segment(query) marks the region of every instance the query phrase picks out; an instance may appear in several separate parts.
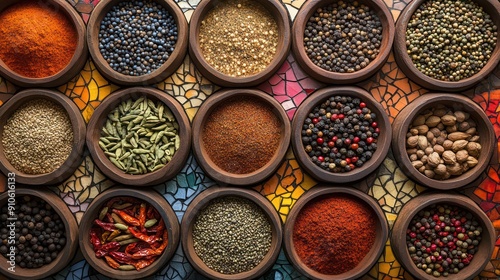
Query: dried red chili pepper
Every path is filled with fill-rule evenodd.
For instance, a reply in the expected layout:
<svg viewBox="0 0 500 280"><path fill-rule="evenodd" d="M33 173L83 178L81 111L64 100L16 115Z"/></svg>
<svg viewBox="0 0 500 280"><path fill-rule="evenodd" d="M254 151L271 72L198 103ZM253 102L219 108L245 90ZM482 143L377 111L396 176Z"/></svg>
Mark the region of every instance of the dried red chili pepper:
<svg viewBox="0 0 500 280"><path fill-rule="evenodd" d="M163 240L162 244L156 249L159 253L160 255L167 246L168 244L168 232L165 230L163 233L163 237L162 235Z"/></svg>
<svg viewBox="0 0 500 280"><path fill-rule="evenodd" d="M139 226L141 225L139 221L139 220L128 214L124 211L115 209L112 209L112 211L120 216L124 221L130 225L135 226Z"/></svg>
<svg viewBox="0 0 500 280"><path fill-rule="evenodd" d="M107 222L112 223L114 223L114 220L111 214L112 213L107 213L106 216Z"/></svg>
<svg viewBox="0 0 500 280"><path fill-rule="evenodd" d="M110 223L106 223L102 221L98 220L100 219L95 219L94 222L94 224L98 225L98 226L107 231L114 231L116 229L114 225L115 224Z"/></svg>
<svg viewBox="0 0 500 280"><path fill-rule="evenodd" d="M153 218L153 212L154 214L153 210L154 212L154 207L150 206L149 205L146 216L147 218L148 219Z"/></svg>
<svg viewBox="0 0 500 280"><path fill-rule="evenodd" d="M147 235L137 231L134 228L130 227L129 226L129 231L133 236L150 244L158 241L161 240L160 238L155 235Z"/></svg>
<svg viewBox="0 0 500 280"><path fill-rule="evenodd" d="M99 236L100 234L100 230L97 228L92 228L90 231L90 241L93 246L94 250L95 251L96 251L100 248L102 244Z"/></svg>
<svg viewBox="0 0 500 280"><path fill-rule="evenodd" d="M106 255L105 257L104 255L104 257L106 261L109 266L115 269L119 269L117 268L121 265L119 263L115 261L112 257Z"/></svg>
<svg viewBox="0 0 500 280"><path fill-rule="evenodd" d="M136 262L135 267L138 271L150 265L155 261L157 257L152 257L154 258L147 259L143 259Z"/></svg>
<svg viewBox="0 0 500 280"><path fill-rule="evenodd" d="M100 258L110 253L111 252L119 250L121 246L119 243L120 242L110 242L103 245L95 252L97 258Z"/></svg>
<svg viewBox="0 0 500 280"><path fill-rule="evenodd" d="M130 256L123 252L115 251L111 252L109 252L109 256L113 258L116 261L120 263L130 264L134 264L136 261L131 258Z"/></svg>

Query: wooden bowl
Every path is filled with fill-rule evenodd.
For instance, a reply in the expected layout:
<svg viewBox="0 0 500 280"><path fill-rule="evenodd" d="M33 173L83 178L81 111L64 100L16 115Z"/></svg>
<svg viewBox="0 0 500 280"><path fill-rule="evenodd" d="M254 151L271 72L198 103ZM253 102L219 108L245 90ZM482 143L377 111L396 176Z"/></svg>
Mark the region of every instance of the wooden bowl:
<svg viewBox="0 0 500 280"><path fill-rule="evenodd" d="M179 244L179 223L176 215L172 208L162 195L152 189L132 189L121 187L115 187L105 191L94 199L81 219L79 231L80 231L79 242L81 250L86 261L96 270L100 273L108 277L115 279L143 279L164 268L175 253ZM124 271L114 269L109 266L103 258L99 259L96 257L90 239L90 230L94 225L93 221L99 216L99 213L106 202L115 197L128 197L136 198L145 201L153 206L160 214L165 224L165 228L168 233L168 244L161 256L150 265L140 270Z"/></svg>
<svg viewBox="0 0 500 280"><path fill-rule="evenodd" d="M340 73L325 70L314 64L307 55L304 49L304 30L309 19L314 13L319 8L325 7L330 4L338 2L337 0L311 0L306 2L299 11L294 21L292 33L293 35L292 50L296 59L299 64L309 75L318 80L326 83L345 84L350 84L359 82L368 78L377 72L385 63L390 53L394 38L395 31L393 18L391 13L384 1L380 0L362 1L359 3L364 4L374 10L381 21L382 27L382 39L380 47L380 51L376 58L369 63L366 67L358 71L351 73Z"/></svg>
<svg viewBox="0 0 500 280"><path fill-rule="evenodd" d="M273 174L279 167L285 156L289 146L291 129L288 117L282 106L271 96L261 91L252 89L233 89L231 90L222 90L214 94L204 102L198 111L193 121L193 130L198 133L193 135L193 151L195 158L206 174L215 180L226 184L239 185L252 185L264 180ZM272 106L274 112L282 124L281 131L281 141L272 158L263 166L259 169L251 173L245 174L240 174L230 173L217 166L210 158L203 143L202 135L202 131L208 118L214 110L223 102L231 99L235 99L239 97L251 97L268 105ZM252 137L252 135L248 135L245 137Z"/></svg>
<svg viewBox="0 0 500 280"><path fill-rule="evenodd" d="M44 185L60 183L64 181L71 176L81 163L85 139L86 126L80 111L73 101L66 96L56 91L44 89L30 89L19 92L10 99L0 108L0 170L6 175L12 172L16 174L16 182L29 185ZM3 145L1 143L3 136L4 127L11 115L20 107L27 102L35 99L46 99L62 106L67 113L73 129L73 148L70 154L64 163L57 169L50 173L34 175L24 173L15 169L8 161L5 156Z"/></svg>
<svg viewBox="0 0 500 280"><path fill-rule="evenodd" d="M93 160L102 172L109 178L124 185L139 186L148 186L164 182L174 177L183 167L189 155L189 151L191 144L191 128L189 120L181 104L173 97L157 89L151 88L135 87L121 90L114 93L105 99L95 111L89 122L86 137L86 142ZM113 164L104 153L99 144L99 140L102 129L107 119L109 112L116 108L120 103L129 99L139 99L141 96L146 97L154 102L159 101L166 105L172 112L179 126L179 134L181 141L180 147L175 153L171 161L162 168L156 171L139 175L133 175L125 173Z"/></svg>
<svg viewBox="0 0 500 280"><path fill-rule="evenodd" d="M481 107L466 97L456 94L431 93L423 95L416 99L402 110L393 122L392 149L398 165L407 176L421 184L435 189L448 190L462 187L474 182L487 167L495 149L496 138L495 137L493 127L491 123ZM418 114L427 109L432 108L439 104L452 108L460 108L463 112L468 112L477 125L478 135L481 137L479 142L482 148L477 165L466 172L462 175L444 180L440 180L430 179L413 167L406 152L406 134L410 125Z"/></svg>
<svg viewBox="0 0 500 280"><path fill-rule="evenodd" d="M340 87L329 87L318 90L305 99L296 112L292 122L292 139L291 141L294 154L300 165L309 174L318 180L333 183L343 183L354 182L362 179L377 169L387 155L390 145L392 133L391 126L387 114L381 104L377 101L367 92L360 88L348 86ZM377 148L371 159L366 162L362 167L358 167L351 171L343 173L334 173L323 169L314 164L304 149L301 132L304 121L309 113L317 106L330 97L335 95L350 96L354 98L360 98L377 116L377 122L381 132L377 140Z"/></svg>
<svg viewBox="0 0 500 280"><path fill-rule="evenodd" d="M286 255L294 267L301 273L311 279L324 280L356 279L367 273L378 260L384 249L388 237L389 229L387 221L384 213L377 202L373 198L362 192L349 187L338 187L332 188L327 185L319 185L308 191L297 201L291 210L287 218L284 229L284 246ZM342 274L334 275L322 274L308 267L301 259L298 255L295 249L293 239L293 233L296 220L303 207L316 198L334 196L335 194L346 195L356 198L363 202L372 209L376 217L376 230L377 234L373 246L360 263L353 269Z"/></svg>
<svg viewBox="0 0 500 280"><path fill-rule="evenodd" d="M0 75L4 77L11 82L22 87L56 87L66 83L77 75L82 69L87 61L88 53L86 39L85 35L86 27L79 13L65 0L46 0L40 2L48 8L57 11L59 10L63 12L73 24L77 34L78 40L75 52L68 65L56 74L52 76L41 78L31 78L20 75L11 70L5 63L0 60ZM0 2L0 13L8 7L20 1L14 0L5 0ZM40 67L44 67L42 64Z"/></svg>
<svg viewBox="0 0 500 280"><path fill-rule="evenodd" d="M430 77L424 74L414 66L411 57L407 54L406 39L406 31L408 23L414 13L426 0L414 0L409 3L400 14L396 23L396 28L397 31L394 42L394 53L397 64L407 77L411 80L427 88L440 91L449 91L458 92L471 87L486 78L496 67L500 59L500 36L497 36L496 46L492 53L491 57L486 65L476 74L468 78L455 82L438 80ZM497 0L474 0L474 2L483 7L485 12L490 14L492 21L500 29L500 2Z"/></svg>
<svg viewBox="0 0 500 280"><path fill-rule="evenodd" d="M178 30L178 37L175 48L166 62L160 67L149 74L138 76L132 76L123 74L112 69L101 54L99 47L99 36L100 24L107 13L113 7L121 2L121 0L101 0L93 11L88 22L87 31L87 40L89 43L89 48L90 54L99 72L107 79L117 84L126 86L143 85L148 85L158 83L162 81L175 72L183 62L187 51L188 37L188 24L182 11L176 3L172 0L153 0L162 6L174 17Z"/></svg>
<svg viewBox="0 0 500 280"><path fill-rule="evenodd" d="M464 268L457 274L450 274L449 279L472 279L484 269L490 260L497 236L490 220L486 214L469 198L462 195L446 192L447 193L426 193L418 196L412 199L403 206L393 226L391 238L391 247L397 260L403 265L403 267L417 279L425 279L432 280L437 278L416 267L411 258L406 245L406 231L413 217L421 210L433 204L440 203L458 206L468 211L474 215L483 229L482 234L482 240L478 247L479 251L475 255L469 265Z"/></svg>
<svg viewBox="0 0 500 280"><path fill-rule="evenodd" d="M0 273L11 279L45 279L52 275L57 273L65 268L73 258L77 250L78 230L78 225L75 218L63 200L53 192L47 189L40 189L27 188L17 185L17 176L9 176L8 182L9 186L7 191L0 195L0 205L4 205L11 201L11 194L15 192L15 198L17 202L21 197L27 195L38 197L48 203L56 212L60 217L64 224L66 237L66 244L59 253L57 257L50 263L39 268L32 269L28 268L22 268L16 265L15 272L8 271L10 265L6 258L0 255Z"/></svg>
<svg viewBox="0 0 500 280"><path fill-rule="evenodd" d="M222 187L214 186L200 193L190 204L185 213L181 223L181 242L185 255L190 263L200 274L211 279L226 279L231 280L256 279L261 276L273 266L280 252L282 240L282 232L281 221L277 213L272 204L257 192L251 190L231 187ZM194 249L192 233L195 220L199 212L209 205L210 205L212 200L226 196L244 198L256 204L266 214L272 229L272 236L271 247L260 264L248 271L236 274L223 274L211 269L199 258Z"/></svg>
<svg viewBox="0 0 500 280"><path fill-rule="evenodd" d="M220 72L213 67L206 61L200 48L199 35L201 23L209 11L213 9L220 2L217 0L203 0L198 5L194 11L190 21L189 44L189 55L196 67L204 77L221 86L226 87L248 87L255 86L265 81L273 75L279 68L285 60L289 52L291 41L291 32L289 15L283 4L278 0L255 0L273 15L278 27L278 43L275 56L270 64L262 71L253 75L241 77L233 77Z"/></svg>

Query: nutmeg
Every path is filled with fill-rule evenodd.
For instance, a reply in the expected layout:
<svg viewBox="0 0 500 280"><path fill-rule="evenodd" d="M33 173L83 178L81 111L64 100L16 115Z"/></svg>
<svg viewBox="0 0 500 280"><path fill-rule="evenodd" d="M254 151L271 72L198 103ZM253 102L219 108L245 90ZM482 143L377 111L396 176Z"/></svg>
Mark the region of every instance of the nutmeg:
<svg viewBox="0 0 500 280"><path fill-rule="evenodd" d="M420 125L415 127L415 129L419 130L418 131L419 136L420 135L424 135L429 131L429 127L428 126L424 124L425 125Z"/></svg>
<svg viewBox="0 0 500 280"><path fill-rule="evenodd" d="M423 150L417 150L416 153L416 154L419 159L426 154L425 153Z"/></svg>
<svg viewBox="0 0 500 280"><path fill-rule="evenodd" d="M481 149L481 145L479 143L475 142L470 142L466 144L466 149L469 154L470 155L474 157L478 157L480 153Z"/></svg>
<svg viewBox="0 0 500 280"><path fill-rule="evenodd" d="M447 112L448 110L445 108L437 108L439 109L435 109L433 112L434 115L440 117L444 116Z"/></svg>
<svg viewBox="0 0 500 280"><path fill-rule="evenodd" d="M427 164L433 168L438 166L436 165L439 165L440 159L440 157L438 153L436 152L434 152L427 156Z"/></svg>
<svg viewBox="0 0 500 280"><path fill-rule="evenodd" d="M434 127L430 129L430 132L433 133L434 136L436 137L440 136L441 132L437 127Z"/></svg>
<svg viewBox="0 0 500 280"><path fill-rule="evenodd" d="M460 124L459 122L458 129L460 131L468 131L466 130L470 129L470 124L467 122L461 122Z"/></svg>
<svg viewBox="0 0 500 280"><path fill-rule="evenodd" d="M445 150L441 156L445 164L455 164L456 162L456 157L455 153L449 150Z"/></svg>
<svg viewBox="0 0 500 280"><path fill-rule="evenodd" d="M426 137L421 135L420 136L419 134L417 143L418 147L422 150L425 150L428 146L428 142Z"/></svg>
<svg viewBox="0 0 500 280"><path fill-rule="evenodd" d="M446 126L446 132L451 133L458 131L457 125L453 125L449 126Z"/></svg>
<svg viewBox="0 0 500 280"><path fill-rule="evenodd" d="M416 148L410 148L412 149L407 149L406 151L408 155L416 154L417 150Z"/></svg>
<svg viewBox="0 0 500 280"><path fill-rule="evenodd" d="M416 154L413 154L409 155L409 157L410 161L414 161L418 160L418 158Z"/></svg>
<svg viewBox="0 0 500 280"><path fill-rule="evenodd" d="M435 144L433 148L434 152L435 152L439 155L440 155L446 150L443 147L443 146L436 144L436 146Z"/></svg>
<svg viewBox="0 0 500 280"><path fill-rule="evenodd" d="M446 173L446 166L443 164L439 164L433 171L436 173L434 174L443 175Z"/></svg>
<svg viewBox="0 0 500 280"><path fill-rule="evenodd" d="M446 165L446 169L449 174L451 175L455 175L455 176L463 174L462 173L462 168L461 164L457 163L449 165Z"/></svg>
<svg viewBox="0 0 500 280"><path fill-rule="evenodd" d="M472 168L478 164L478 160L474 157L470 156L468 157L466 162L470 169L471 168Z"/></svg>
<svg viewBox="0 0 500 280"><path fill-rule="evenodd" d="M431 170L425 170L424 173L425 176L432 179L433 177L434 179L435 173L435 172Z"/></svg>
<svg viewBox="0 0 500 280"><path fill-rule="evenodd" d="M436 139L436 144L440 145L444 145L443 144L446 138L441 136L438 137L434 139Z"/></svg>
<svg viewBox="0 0 500 280"><path fill-rule="evenodd" d="M413 120L412 125L414 126L418 126L424 124L426 120L424 115L419 115Z"/></svg>
<svg viewBox="0 0 500 280"><path fill-rule="evenodd" d="M456 140L458 141L454 141L452 145L452 149L455 153L456 152L465 148L469 142L466 140Z"/></svg>
<svg viewBox="0 0 500 280"><path fill-rule="evenodd" d="M462 122L468 118L469 117L465 115L467 114L461 111L456 111L452 114L456 117L456 121L458 122Z"/></svg>
<svg viewBox="0 0 500 280"><path fill-rule="evenodd" d="M418 142L419 136L412 136L407 139L407 147L412 148L416 147L418 144Z"/></svg>
<svg viewBox="0 0 500 280"><path fill-rule="evenodd" d="M441 117L441 122L446 126L454 126L456 123L456 117L452 115L448 115L448 114Z"/></svg>
<svg viewBox="0 0 500 280"><path fill-rule="evenodd" d="M433 115L430 115L425 121L425 125L426 125L431 128L435 127L436 126L441 122L441 118L437 116Z"/></svg>
<svg viewBox="0 0 500 280"><path fill-rule="evenodd" d="M422 161L418 160L416 161L414 161L411 163L413 167L416 167L414 168L418 169L424 165Z"/></svg>
<svg viewBox="0 0 500 280"><path fill-rule="evenodd" d="M460 151L456 152L456 158L457 162L462 163L466 161L469 156L468 152L465 150L458 150Z"/></svg>
<svg viewBox="0 0 500 280"><path fill-rule="evenodd" d="M442 145L443 146L445 150L451 150L454 142L450 140L445 140Z"/></svg>

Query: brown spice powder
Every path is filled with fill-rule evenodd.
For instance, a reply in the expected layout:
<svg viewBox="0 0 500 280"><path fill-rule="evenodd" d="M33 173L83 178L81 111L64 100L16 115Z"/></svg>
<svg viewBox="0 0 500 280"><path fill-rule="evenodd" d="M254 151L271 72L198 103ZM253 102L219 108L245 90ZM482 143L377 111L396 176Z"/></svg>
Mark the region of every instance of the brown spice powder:
<svg viewBox="0 0 500 280"><path fill-rule="evenodd" d="M220 106L213 110L206 120L205 125L202 131L202 139L204 147L210 159L220 168L227 172L235 174L247 174L255 171L267 164L275 153L281 140L281 122L273 111L271 106L253 98L247 97L238 97L229 99L221 103Z"/></svg>

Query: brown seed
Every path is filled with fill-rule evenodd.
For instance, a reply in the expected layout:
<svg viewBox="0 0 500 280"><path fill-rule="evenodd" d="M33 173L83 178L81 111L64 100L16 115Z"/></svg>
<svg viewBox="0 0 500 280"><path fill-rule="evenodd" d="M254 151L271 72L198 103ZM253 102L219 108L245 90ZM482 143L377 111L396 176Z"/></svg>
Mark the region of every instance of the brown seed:
<svg viewBox="0 0 500 280"><path fill-rule="evenodd" d="M435 173L435 172L431 170L425 170L424 173L425 176L432 179L433 177L434 179Z"/></svg>
<svg viewBox="0 0 500 280"><path fill-rule="evenodd" d="M425 125L421 125L414 128L418 130L418 134L420 135L424 135L429 131L429 127L428 126L424 124Z"/></svg>
<svg viewBox="0 0 500 280"><path fill-rule="evenodd" d="M457 163L453 163L455 164L447 165L446 168L447 172L451 175L453 175L457 176L462 174L462 168L461 164Z"/></svg>
<svg viewBox="0 0 500 280"><path fill-rule="evenodd" d="M433 170L435 173L436 174L441 175L441 176L445 174L446 172L446 166L444 164L440 164Z"/></svg>
<svg viewBox="0 0 500 280"><path fill-rule="evenodd" d="M417 150L416 154L419 159L426 154L425 153L423 150L422 150Z"/></svg>
<svg viewBox="0 0 500 280"><path fill-rule="evenodd" d="M435 115L432 115L426 119L425 124L426 125L431 128L435 127L436 126L441 122L441 118Z"/></svg>
<svg viewBox="0 0 500 280"><path fill-rule="evenodd" d="M436 137L440 136L441 132L437 127L433 127L435 128L430 129L430 133L431 131L435 137Z"/></svg>
<svg viewBox="0 0 500 280"><path fill-rule="evenodd" d="M452 125L450 126L446 126L446 132L448 133L452 133L458 131L457 125Z"/></svg>
<svg viewBox="0 0 500 280"><path fill-rule="evenodd" d="M440 159L441 159L438 153L436 152L432 152L427 158L427 164L433 168L437 167L438 164L439 166Z"/></svg>
<svg viewBox="0 0 500 280"><path fill-rule="evenodd" d="M464 121L469 117L465 115L467 114L461 111L455 111L454 114L455 117L457 122L462 122Z"/></svg>
<svg viewBox="0 0 500 280"><path fill-rule="evenodd" d="M462 132L455 132L448 134L448 139L452 141L463 140L464 140L470 137L470 135L466 133Z"/></svg>
<svg viewBox="0 0 500 280"><path fill-rule="evenodd" d="M420 136L419 134L417 143L418 147L422 150L425 150L428 146L428 142L426 137L421 135Z"/></svg>
<svg viewBox="0 0 500 280"><path fill-rule="evenodd" d="M454 126L456 123L456 117L452 115L448 115L448 114L441 117L441 122L446 126Z"/></svg>
<svg viewBox="0 0 500 280"><path fill-rule="evenodd" d="M466 149L469 155L470 155L477 158L479 155L481 150L481 146L479 143L475 142L470 142L466 144Z"/></svg>
<svg viewBox="0 0 500 280"><path fill-rule="evenodd" d="M441 156L445 164L455 164L456 162L456 157L455 153L449 150L445 150Z"/></svg>
<svg viewBox="0 0 500 280"><path fill-rule="evenodd" d="M443 146L436 144L438 145L434 145L433 149L435 153L436 152L439 156L440 155L445 151L443 147Z"/></svg>
<svg viewBox="0 0 500 280"><path fill-rule="evenodd" d="M422 125L424 124L426 120L425 116L421 115L419 115L413 120L412 125L416 127L417 126Z"/></svg>
<svg viewBox="0 0 500 280"><path fill-rule="evenodd" d="M453 141L452 149L454 152L458 152L458 151L463 149L467 146L468 142L467 140L458 140L454 142Z"/></svg>
<svg viewBox="0 0 500 280"><path fill-rule="evenodd" d="M467 122L461 122L460 124L459 122L458 130L461 131L468 131L466 130L470 129L470 124Z"/></svg>
<svg viewBox="0 0 500 280"><path fill-rule="evenodd" d="M433 113L436 116L440 117L444 116L447 112L448 110L445 108L437 108L439 109L435 109Z"/></svg>
<svg viewBox="0 0 500 280"><path fill-rule="evenodd" d="M467 151L465 150L458 150L460 151L456 152L456 158L457 162L462 163L466 161L469 156Z"/></svg>
<svg viewBox="0 0 500 280"><path fill-rule="evenodd" d="M423 167L424 163L422 161L418 160L416 161L414 161L411 163L413 166L414 167L417 169L420 169L418 168Z"/></svg>
<svg viewBox="0 0 500 280"><path fill-rule="evenodd" d="M469 168L473 168L474 167L478 164L478 160L474 157L470 156L468 157L466 162L469 167Z"/></svg>
<svg viewBox="0 0 500 280"><path fill-rule="evenodd" d="M442 145L443 146L445 150L451 150L454 142L450 140L445 140Z"/></svg>
<svg viewBox="0 0 500 280"><path fill-rule="evenodd" d="M417 136L412 136L407 139L407 147L414 148L418 145L418 141L419 137Z"/></svg>

